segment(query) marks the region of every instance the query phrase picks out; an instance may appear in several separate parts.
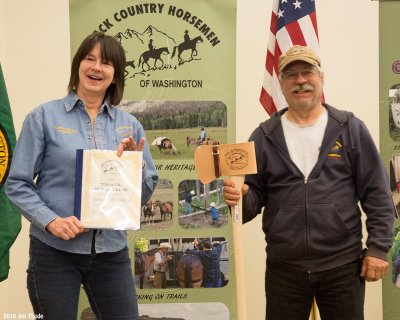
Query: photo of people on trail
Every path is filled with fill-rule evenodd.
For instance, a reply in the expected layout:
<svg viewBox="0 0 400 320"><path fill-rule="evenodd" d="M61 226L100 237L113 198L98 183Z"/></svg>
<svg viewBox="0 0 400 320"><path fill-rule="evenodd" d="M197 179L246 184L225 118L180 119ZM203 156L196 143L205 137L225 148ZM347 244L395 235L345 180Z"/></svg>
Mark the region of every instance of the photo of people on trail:
<svg viewBox="0 0 400 320"><path fill-rule="evenodd" d="M400 288L400 226L398 226L394 228L394 237L393 246L390 253L392 266L392 281L394 285L398 288Z"/></svg>
<svg viewBox="0 0 400 320"><path fill-rule="evenodd" d="M389 176L390 188L394 206L396 207L397 215L400 211L400 154L396 154L390 159L389 166ZM400 227L398 222L396 222L393 233L394 237L393 244L390 252L392 267L392 281L394 285L398 288L400 288Z"/></svg>
<svg viewBox="0 0 400 320"><path fill-rule="evenodd" d="M126 100L121 102L119 107L135 116L141 123L145 130L153 159L157 160L162 159L169 159L173 160L182 159L193 159L194 152L194 148L200 145L211 144L211 145L227 143L227 109L224 103L220 101L130 101Z"/></svg>
<svg viewBox="0 0 400 320"><path fill-rule="evenodd" d="M159 179L156 187L149 201L144 205L142 207L140 223L140 230L164 230L168 229L172 226L173 220L173 185L171 181L166 179Z"/></svg>
<svg viewBox="0 0 400 320"><path fill-rule="evenodd" d="M178 209L179 224L185 229L200 228L222 228L228 225L229 217L229 209L223 199L223 182L220 178L208 184L204 184L199 180L185 180L181 182L178 187L178 196L179 200Z"/></svg>
<svg viewBox="0 0 400 320"><path fill-rule="evenodd" d="M393 86L389 89L388 99L389 98L389 133L392 140L396 141L400 141L400 84L397 84Z"/></svg>
<svg viewBox="0 0 400 320"><path fill-rule="evenodd" d="M205 237L200 238L167 238L151 239L143 238L137 239L134 245L134 267L135 283L137 288L142 289L191 288L219 288L224 286L228 283L229 277L229 258L227 242L224 237Z"/></svg>

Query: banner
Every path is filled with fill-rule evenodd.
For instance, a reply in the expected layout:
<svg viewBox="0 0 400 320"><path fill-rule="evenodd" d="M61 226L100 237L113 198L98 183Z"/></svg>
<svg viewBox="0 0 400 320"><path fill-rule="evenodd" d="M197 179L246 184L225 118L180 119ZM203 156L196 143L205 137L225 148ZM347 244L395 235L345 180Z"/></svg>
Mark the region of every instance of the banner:
<svg viewBox="0 0 400 320"><path fill-rule="evenodd" d="M379 88L380 114L380 153L385 163L390 181L390 186L394 203L398 212L400 212L400 46L397 31L400 27L400 22L398 18L400 13L400 1L380 1L379 6L379 59L380 84ZM388 274L383 280L383 320L392 320L399 319L398 301L400 296L400 225L398 217L396 218L393 232L394 236L394 242L389 257L390 266Z"/></svg>
<svg viewBox="0 0 400 320"><path fill-rule="evenodd" d="M95 30L107 33L118 39L126 51L127 61L125 72L126 85L123 100L119 107L136 116L143 126L160 177L160 181L150 201L142 207L141 226L140 231L129 232L129 243L141 319L200 319L219 320L236 319L235 273L232 256L232 228L228 209L223 200L221 179L203 185L196 176L194 160L194 149L200 144L235 143L236 27L236 0L209 1L205 0L175 0L146 3L138 1L70 0L71 57L75 53L82 40ZM220 249L219 260L221 287L204 290L200 287L207 286L205 276L197 273L198 269L192 268L192 281L182 281L181 267L187 250L198 251L208 241ZM158 275L153 261L162 243L168 243L171 247L167 253L172 258L166 270L166 287L155 289ZM90 317L90 310L86 296L81 294L79 315Z"/></svg>
<svg viewBox="0 0 400 320"><path fill-rule="evenodd" d="M11 111L4 79L2 69L0 63L0 201L1 205L0 216L1 223L0 224L0 281L7 279L9 272L10 265L9 262L9 250L16 238L21 228L21 215L18 209L10 202L5 194L4 184L8 175L16 140Z"/></svg>

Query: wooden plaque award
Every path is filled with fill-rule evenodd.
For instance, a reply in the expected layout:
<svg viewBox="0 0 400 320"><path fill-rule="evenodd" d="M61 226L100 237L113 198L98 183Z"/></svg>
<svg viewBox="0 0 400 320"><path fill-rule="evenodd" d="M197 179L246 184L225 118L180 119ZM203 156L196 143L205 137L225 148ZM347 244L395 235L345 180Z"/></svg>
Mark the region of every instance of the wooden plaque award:
<svg viewBox="0 0 400 320"><path fill-rule="evenodd" d="M245 174L253 174L257 172L254 142L247 142L245 143L214 145L204 145L200 146L195 149L194 157L197 173L201 182L205 184L209 183L221 176L227 176L234 181L236 188L241 192L244 181ZM237 206L231 208L231 214L233 229L234 262L236 275L237 318L238 320L246 320L246 310L244 276L242 232L242 196L240 193L240 199Z"/></svg>

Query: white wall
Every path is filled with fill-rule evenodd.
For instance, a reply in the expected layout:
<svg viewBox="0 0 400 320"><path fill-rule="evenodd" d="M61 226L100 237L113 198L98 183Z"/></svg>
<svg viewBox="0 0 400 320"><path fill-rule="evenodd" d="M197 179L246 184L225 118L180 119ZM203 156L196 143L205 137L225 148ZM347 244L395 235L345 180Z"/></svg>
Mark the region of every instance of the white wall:
<svg viewBox="0 0 400 320"><path fill-rule="evenodd" d="M33 107L47 100L61 97L65 95L69 77L70 61L68 0L41 0L37 1L23 0L0 0L0 57L13 114L16 132L18 135L25 117ZM12 248L10 260L11 267L9 278L5 281L0 283L0 318L4 318L3 314L10 313L27 315L32 312L26 288L26 272L28 261L28 248L29 242L28 231L29 225L24 217L22 230Z"/></svg>
<svg viewBox="0 0 400 320"><path fill-rule="evenodd" d="M46 100L60 97L65 94L69 75L69 21L67 0L0 0L0 58L7 83L8 92L13 112L16 131L19 133L24 117L33 107ZM367 124L377 144L379 140L378 110L378 1L354 0L318 0L317 5L317 14L322 57L326 83L325 88L326 101L335 106L353 111L358 116ZM245 141L258 123L265 119L266 115L258 101L263 73L272 0L238 0L237 52L237 141ZM264 291L265 245L261 227L261 219L259 218L244 227L245 264L248 319L254 320L263 319L265 306ZM26 272L28 257L28 225L23 219L23 229L11 251L11 269L9 279L0 284L0 318L3 313L19 313L26 314L32 312L26 290ZM382 320L381 286L380 282L367 286L366 311L366 320Z"/></svg>

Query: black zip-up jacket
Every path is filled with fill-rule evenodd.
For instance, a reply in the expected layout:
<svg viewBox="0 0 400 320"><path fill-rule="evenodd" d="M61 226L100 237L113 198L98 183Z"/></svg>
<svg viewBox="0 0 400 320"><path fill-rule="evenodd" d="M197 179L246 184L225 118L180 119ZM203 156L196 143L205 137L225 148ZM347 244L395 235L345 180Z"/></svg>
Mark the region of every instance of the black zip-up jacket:
<svg viewBox="0 0 400 320"><path fill-rule="evenodd" d="M248 222L261 212L263 207L263 228L267 244L267 257L272 261L285 264L304 272L315 272L329 270L357 260L362 252L362 228L360 204L367 217L366 224L368 235L366 242L367 255L385 259L392 243L392 226L395 215L395 211L388 184L387 175L379 154L364 123L349 112L339 110L324 104L328 112L328 123L323 139L318 160L307 179L290 158L284 137L281 121L281 116L287 109L277 112L268 120L262 123L251 135L250 140L255 142L258 174L246 175L245 183L251 188L244 198L243 213L243 221Z"/></svg>

